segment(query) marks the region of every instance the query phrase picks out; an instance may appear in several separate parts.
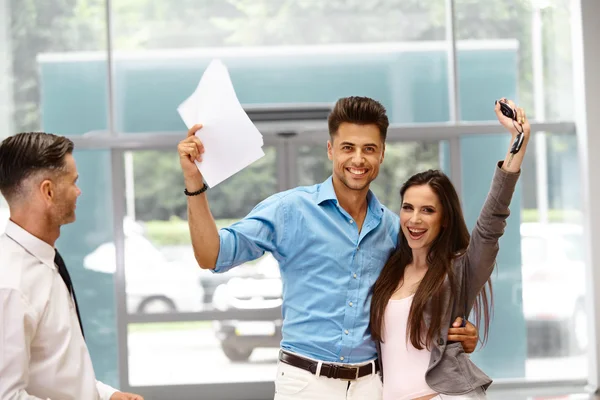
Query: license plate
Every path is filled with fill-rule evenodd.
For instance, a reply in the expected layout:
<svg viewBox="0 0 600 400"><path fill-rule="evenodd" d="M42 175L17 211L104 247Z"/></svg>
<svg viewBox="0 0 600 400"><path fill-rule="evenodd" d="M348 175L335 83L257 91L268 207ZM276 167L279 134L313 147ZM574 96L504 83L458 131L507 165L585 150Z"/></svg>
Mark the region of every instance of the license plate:
<svg viewBox="0 0 600 400"><path fill-rule="evenodd" d="M273 336L275 333L275 324L271 322L264 322L261 321L257 322L242 322L237 324L235 332L237 336Z"/></svg>

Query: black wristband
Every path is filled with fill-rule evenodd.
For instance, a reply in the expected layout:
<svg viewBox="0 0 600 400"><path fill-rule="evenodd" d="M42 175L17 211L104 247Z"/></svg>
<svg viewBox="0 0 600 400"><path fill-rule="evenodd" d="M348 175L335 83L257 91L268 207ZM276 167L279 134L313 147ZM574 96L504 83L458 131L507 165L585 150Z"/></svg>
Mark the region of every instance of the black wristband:
<svg viewBox="0 0 600 400"><path fill-rule="evenodd" d="M203 186L201 189L200 189L194 192L189 192L186 187L184 190L184 194L187 196L195 196L200 194L204 192L208 189L208 186L205 182Z"/></svg>

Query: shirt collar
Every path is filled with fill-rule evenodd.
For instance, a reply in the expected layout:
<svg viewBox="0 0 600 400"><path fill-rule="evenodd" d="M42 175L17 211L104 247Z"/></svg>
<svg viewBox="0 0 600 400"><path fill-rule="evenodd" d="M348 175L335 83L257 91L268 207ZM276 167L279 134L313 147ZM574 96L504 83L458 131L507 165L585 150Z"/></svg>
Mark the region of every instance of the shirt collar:
<svg viewBox="0 0 600 400"><path fill-rule="evenodd" d="M333 186L333 180L331 176L320 185L318 194L317 199L317 203L319 205L328 200L330 200L338 204L338 200ZM367 201L369 209L373 214L373 215L379 219L383 214L383 207L373 192L369 189L367 196Z"/></svg>
<svg viewBox="0 0 600 400"><path fill-rule="evenodd" d="M333 187L332 176L331 176L320 185L318 194L317 199L317 203L319 205L328 200L333 200L337 205L338 201Z"/></svg>
<svg viewBox="0 0 600 400"><path fill-rule="evenodd" d="M40 261L48 266L52 268L56 268L54 263L55 249L47 243L36 237L12 221L10 219L7 223L5 233L7 235Z"/></svg>

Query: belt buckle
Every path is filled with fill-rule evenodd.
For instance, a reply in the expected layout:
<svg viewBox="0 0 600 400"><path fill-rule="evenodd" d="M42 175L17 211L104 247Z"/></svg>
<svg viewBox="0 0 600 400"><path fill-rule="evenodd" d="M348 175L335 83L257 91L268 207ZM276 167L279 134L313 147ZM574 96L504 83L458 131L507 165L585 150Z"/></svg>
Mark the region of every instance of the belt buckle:
<svg viewBox="0 0 600 400"><path fill-rule="evenodd" d="M349 382L355 380L357 380L359 377L359 373L360 367L344 367L347 368L354 368L356 372L355 377L353 378L347 379L339 378L340 380Z"/></svg>

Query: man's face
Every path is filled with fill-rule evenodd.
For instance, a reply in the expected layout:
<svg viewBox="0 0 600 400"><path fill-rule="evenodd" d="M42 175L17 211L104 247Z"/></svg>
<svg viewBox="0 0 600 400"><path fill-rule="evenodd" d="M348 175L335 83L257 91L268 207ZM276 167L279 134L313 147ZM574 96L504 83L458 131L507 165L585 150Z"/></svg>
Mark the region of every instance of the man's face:
<svg viewBox="0 0 600 400"><path fill-rule="evenodd" d="M81 192L76 183L78 178L78 174L75 160L71 154L65 155L65 170L62 174L58 175L55 181L55 196L50 210L52 215L52 220L59 226L74 222L76 218L75 216L76 202Z"/></svg>
<svg viewBox="0 0 600 400"><path fill-rule="evenodd" d="M383 162L385 146L381 138L379 129L376 124L362 125L347 123L342 123L332 140L328 141L328 157L333 163L333 178L352 190L364 190L377 177L381 163Z"/></svg>

